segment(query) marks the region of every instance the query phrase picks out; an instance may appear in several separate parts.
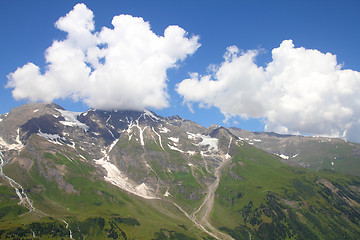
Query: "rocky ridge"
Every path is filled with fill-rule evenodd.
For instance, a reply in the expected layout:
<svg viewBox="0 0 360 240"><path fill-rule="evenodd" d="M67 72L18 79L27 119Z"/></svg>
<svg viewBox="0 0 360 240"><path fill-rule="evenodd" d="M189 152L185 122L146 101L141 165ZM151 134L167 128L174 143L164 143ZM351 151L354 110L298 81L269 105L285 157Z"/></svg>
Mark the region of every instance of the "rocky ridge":
<svg viewBox="0 0 360 240"><path fill-rule="evenodd" d="M211 185L217 178L216 172L225 160L231 158L232 145L239 144L236 137L224 128L208 129L178 116L165 118L147 110L142 112L134 111L102 111L91 109L82 113L70 112L55 104L46 104L38 103L24 105L14 109L7 114L1 116L0 129L0 147L5 159L10 159L11 163L17 163L27 172L35 163L41 176L50 181L55 181L59 189L69 194L80 194L68 180L66 175L69 170L66 164L50 165L46 158L54 158L58 152L62 152L65 161L74 162L76 158L93 166L96 170L97 176L131 194L146 199L170 199L183 212L190 210L189 204L182 205L186 210L182 209L178 203L180 198L190 202L202 200ZM214 233L205 229L194 215L188 218L213 237L218 238ZM207 204L207 208L211 209L212 205ZM186 187L186 182L193 186ZM212 200L216 189L213 189Z"/></svg>
<svg viewBox="0 0 360 240"><path fill-rule="evenodd" d="M337 231L324 230L329 224L346 229L347 236L356 236L359 232L360 181L357 177L359 144L349 143L341 139L319 138L251 132L244 130L213 125L207 128L178 116L170 117L161 117L150 111L102 111L91 109L85 112L70 112L55 104L34 103L24 105L0 116L0 146L1 158L0 199L4 202L0 206L0 219L12 219L11 214L16 210L18 214L28 211L25 215L58 219L64 226L56 222L52 232L62 229L59 236L77 239L83 239L92 234L113 237L121 235L126 239L126 232L137 239L150 239L132 228L142 225L158 239L178 235L173 230L159 229L159 224L152 225L144 211L153 217L152 210L163 225L176 219L173 229L204 239L263 239L337 235ZM30 224L24 231L33 236L37 236L34 225ZM323 208L338 218L335 222L324 215ZM343 177L334 172L338 169L355 176ZM125 232L120 227L123 221L128 222ZM6 236L13 236L18 230L9 230ZM18 206L8 205L18 197ZM85 219L86 224L73 216L80 215ZM312 168L318 170L318 174L302 168ZM94 218L105 214L108 219ZM7 186L16 191L13 196ZM89 229L87 220L91 222L93 229ZM192 239L180 234L180 239ZM299 167L289 167L280 162ZM331 170L325 173L322 169ZM141 220L141 224L133 216Z"/></svg>

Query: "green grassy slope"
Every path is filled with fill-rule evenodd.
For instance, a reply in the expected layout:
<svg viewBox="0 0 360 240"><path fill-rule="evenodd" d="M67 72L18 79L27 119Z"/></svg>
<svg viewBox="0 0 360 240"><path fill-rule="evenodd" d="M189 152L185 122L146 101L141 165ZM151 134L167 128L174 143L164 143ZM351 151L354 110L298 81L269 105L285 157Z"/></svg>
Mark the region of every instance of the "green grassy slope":
<svg viewBox="0 0 360 240"><path fill-rule="evenodd" d="M259 132L255 133L236 128L229 128L230 131L237 136L242 138L253 145L270 153L278 154L282 154L290 158L282 161L290 165L299 164L300 166L316 170L333 170L347 174L360 176L360 144L356 143L348 142L342 139L321 137L313 137L299 136L283 135L272 133L267 133Z"/></svg>
<svg viewBox="0 0 360 240"><path fill-rule="evenodd" d="M191 211L200 205L205 194L207 188L204 183L204 177L202 172L197 174L192 174L192 168L186 164L189 161L199 161L194 157L185 155L177 151L171 150L164 142L163 149L155 141L145 141L144 148L133 138L129 141L127 136L123 136L112 150L111 154L122 167L128 176L131 176L132 179L139 180L146 178L152 178L153 184L154 184L153 189L159 189L164 195L167 190L170 194L169 198L181 206L187 211ZM145 162L152 168L143 168ZM197 176L197 179L193 176Z"/></svg>
<svg viewBox="0 0 360 240"><path fill-rule="evenodd" d="M6 165L4 172L21 184L32 201L36 211L30 211L18 204L19 200L14 191L4 180L0 188L0 239L33 239L34 235L38 239L69 239L69 228L74 239L208 239L207 235L193 225L191 221L186 218L184 214L171 203L163 200L146 200L124 192L118 188L106 182L95 174L96 169L88 161L78 157L66 148L62 148L43 151L36 139L32 139L36 154L30 151L23 151L19 158L31 161L31 166L28 170L16 162ZM65 223L61 220L65 220L69 224L67 229Z"/></svg>
<svg viewBox="0 0 360 240"><path fill-rule="evenodd" d="M0 239L68 239L71 231L73 239L212 239L199 229L173 204L169 200L174 201L189 213L198 208L205 196L206 180L212 177L204 168L187 164L202 161L201 155L186 156L165 146L163 150L155 145L140 147L136 142L120 140L111 153L122 157L116 161L128 161L127 173L134 176L148 174L152 176L156 184L166 183L166 187L161 192L168 190L172 194L165 200L148 200L126 193L110 183L104 182L102 168L96 168L85 152L64 145L60 147L51 145L35 134L27 143L26 148L17 159L4 167L4 172L23 186L36 210L30 211L19 204L19 198L5 179L0 179ZM337 173L330 170L316 172L283 164L278 157L239 141L234 141L229 150L233 158L222 170L221 179L215 195L214 207L210 219L214 226L236 239L304 239L360 239L360 178ZM139 166L144 163L139 160L146 160L152 170L141 170ZM220 140L220 144L228 146L228 141Z"/></svg>
<svg viewBox="0 0 360 240"><path fill-rule="evenodd" d="M313 172L305 169L291 167L281 163L276 157L249 145L245 144L239 147L238 151L228 168L224 169L220 183L216 193L214 209L212 213L212 221L219 229L228 233L235 239L249 239L250 234L252 239L358 239L360 235L360 178L327 171Z"/></svg>
<svg viewBox="0 0 360 240"><path fill-rule="evenodd" d="M324 169L333 170L344 173L353 175L360 176L360 163L359 165L360 158L359 154L360 148L359 144L348 142L338 139L334 139L327 141L321 141L315 138L303 138L307 141L304 140L298 144L287 144L286 150L291 157L291 153L299 153L298 157L294 159L291 159L291 161L295 161L301 163L302 165L315 170L322 170Z"/></svg>

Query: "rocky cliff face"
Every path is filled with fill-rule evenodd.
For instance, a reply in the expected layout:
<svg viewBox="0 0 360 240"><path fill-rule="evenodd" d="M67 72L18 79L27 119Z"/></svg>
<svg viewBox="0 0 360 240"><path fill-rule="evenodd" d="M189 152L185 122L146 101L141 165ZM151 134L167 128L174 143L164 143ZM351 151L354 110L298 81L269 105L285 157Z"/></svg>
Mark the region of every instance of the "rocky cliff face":
<svg viewBox="0 0 360 240"><path fill-rule="evenodd" d="M222 163L225 156L231 155L231 146L236 143L237 138L226 129L220 127L207 129L193 122L185 120L177 116L168 118L161 117L150 111L139 112L135 111L100 111L91 109L83 113L70 112L55 104L28 104L14 109L7 114L1 116L0 129L0 144L2 152L13 161L19 161L24 168L28 169L33 163L31 158L19 157L18 153L22 151L22 156L29 154L38 160L40 173L49 180L55 179L59 187L67 192L76 192L72 186L63 179L63 169L56 167L48 166L42 155L62 151L69 162L74 156L87 162L97 169L96 173L100 175L105 180L130 193L146 198L161 198L172 195L179 195L190 200L198 200L205 194L207 185L214 180L214 171ZM184 180L196 182L192 189L185 189L181 184ZM171 175L178 174L178 179Z"/></svg>

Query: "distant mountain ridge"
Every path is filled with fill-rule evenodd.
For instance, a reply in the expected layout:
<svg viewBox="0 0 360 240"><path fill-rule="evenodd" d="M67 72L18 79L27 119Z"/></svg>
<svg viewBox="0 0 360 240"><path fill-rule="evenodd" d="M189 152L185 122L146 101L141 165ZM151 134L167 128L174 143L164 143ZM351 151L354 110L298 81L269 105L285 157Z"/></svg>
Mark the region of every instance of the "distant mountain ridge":
<svg viewBox="0 0 360 240"><path fill-rule="evenodd" d="M360 173L360 145L339 139L303 137L251 132L235 128L226 128L215 125L207 128L178 116L162 117L150 111L101 111L93 109L80 113L68 111L55 104L34 103L24 105L0 116L1 181L0 186L0 238L28 238L119 239L249 239L285 239L310 237L319 239L340 236L328 227L343 229L342 233L351 238L359 235ZM327 219L321 208L336 216L336 220ZM315 169L319 172L309 171L305 168ZM348 176L337 172L353 175ZM340 220L345 224L339 225Z"/></svg>
<svg viewBox="0 0 360 240"><path fill-rule="evenodd" d="M349 142L345 140L337 138L300 136L294 135L283 135L275 133L261 132L252 132L235 128L229 128L230 132L249 143L250 144L263 150L281 157L283 162L290 165L299 166L312 169L319 171L324 169L337 171L358 176L360 176L360 144Z"/></svg>

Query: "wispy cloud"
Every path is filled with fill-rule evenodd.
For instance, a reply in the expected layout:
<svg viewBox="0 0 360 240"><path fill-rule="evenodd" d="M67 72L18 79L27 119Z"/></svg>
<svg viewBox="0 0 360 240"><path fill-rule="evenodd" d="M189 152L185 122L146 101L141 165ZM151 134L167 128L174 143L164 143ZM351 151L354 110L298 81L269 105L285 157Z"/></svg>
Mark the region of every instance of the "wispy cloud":
<svg viewBox="0 0 360 240"><path fill-rule="evenodd" d="M78 4L65 16L60 18L54 26L68 34L64 41L56 41L46 50L45 55L47 66L42 70L33 63L29 63L9 74L7 88L13 88L12 94L15 99L28 99L32 101L43 101L50 102L56 99L71 98L76 101L82 101L91 107L102 109L129 109L140 110L148 107L163 108L168 106L167 81L166 71L196 51L200 45L197 36L188 37L186 31L178 26L170 26L165 29L163 37L156 35L151 29L149 23L140 18L127 15L115 16L112 21L113 28L103 27L100 32L95 32L93 12L87 8L85 4Z"/></svg>
<svg viewBox="0 0 360 240"><path fill-rule="evenodd" d="M284 133L297 133L343 137L353 140L360 141L360 73L352 70L343 70L341 65L337 63L336 56L329 53L324 54L317 50L301 48L295 48L292 40L284 40L279 47L272 50L272 61L264 67L259 66L254 62L259 52L252 50L240 53L237 47L233 46L229 47L224 56L224 61L218 66L212 66L213 72L208 75L201 75L194 73L177 85L177 92L183 96L185 103L198 103L207 106L214 106L220 109L227 118L235 116L257 118L263 118L266 123L266 130Z"/></svg>

